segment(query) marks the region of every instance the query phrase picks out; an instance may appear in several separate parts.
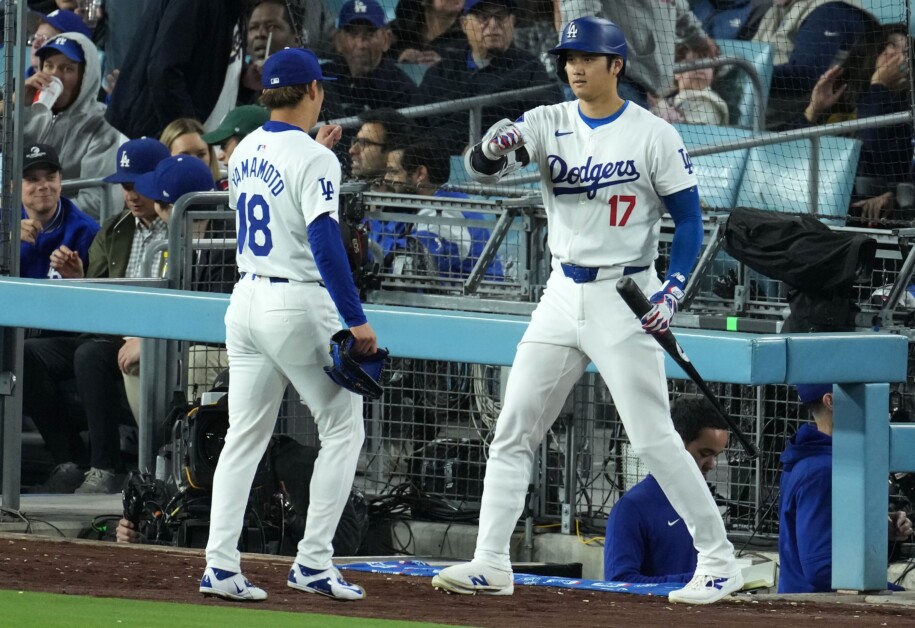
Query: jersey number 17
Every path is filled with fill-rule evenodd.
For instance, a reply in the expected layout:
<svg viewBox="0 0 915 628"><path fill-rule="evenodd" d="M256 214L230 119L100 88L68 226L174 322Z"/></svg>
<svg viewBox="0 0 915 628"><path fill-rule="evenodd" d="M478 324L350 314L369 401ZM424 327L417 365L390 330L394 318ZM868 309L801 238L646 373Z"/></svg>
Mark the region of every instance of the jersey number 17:
<svg viewBox="0 0 915 628"><path fill-rule="evenodd" d="M610 213L609 226L614 227L624 227L628 221L636 204L636 197L629 195L614 195L609 199ZM622 216L620 216L620 207L622 204Z"/></svg>

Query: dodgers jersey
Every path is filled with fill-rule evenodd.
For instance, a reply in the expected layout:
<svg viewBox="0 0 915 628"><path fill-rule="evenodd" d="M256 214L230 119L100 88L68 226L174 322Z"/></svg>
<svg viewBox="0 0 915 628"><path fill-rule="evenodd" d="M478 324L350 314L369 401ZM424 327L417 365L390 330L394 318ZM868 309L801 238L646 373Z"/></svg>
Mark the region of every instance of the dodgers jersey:
<svg viewBox="0 0 915 628"><path fill-rule="evenodd" d="M582 118L576 101L538 107L525 113L517 122L532 160L540 165L542 195L548 221L548 243L553 257L564 263L593 267L650 265L656 257L660 230L659 220L666 211L661 197L698 185L694 168L680 136L670 124L628 101L610 122L592 129Z"/></svg>
<svg viewBox="0 0 915 628"><path fill-rule="evenodd" d="M229 205L236 213L237 239L237 264L240 272L304 282L321 281L308 240L307 226L322 214L329 213L334 220L338 220L338 192L342 170L334 153L314 140L300 128L285 123L269 121L243 139L232 154L229 164Z"/></svg>

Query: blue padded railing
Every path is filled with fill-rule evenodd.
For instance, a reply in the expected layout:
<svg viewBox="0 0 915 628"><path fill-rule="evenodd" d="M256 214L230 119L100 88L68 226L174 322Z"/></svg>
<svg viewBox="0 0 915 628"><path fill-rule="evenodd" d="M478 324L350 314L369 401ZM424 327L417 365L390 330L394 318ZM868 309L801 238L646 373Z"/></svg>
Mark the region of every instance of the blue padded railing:
<svg viewBox="0 0 915 628"><path fill-rule="evenodd" d="M887 565L887 476L890 471L915 471L915 425L888 425L889 384L905 380L908 343L902 336L872 333L779 335L760 335L679 329L676 335L698 369L708 381L748 384L836 383L833 484L833 587L860 590L884 588ZM224 318L228 295L59 281L0 278L0 326L27 327L160 338L225 342ZM366 306L367 315L382 344L399 357L509 365L529 319L522 316L484 314L390 306ZM150 439L141 425L140 451L148 463ZM681 379L685 375L667 359L667 376ZM19 468L21 459L3 459L4 470ZM17 421L3 420L5 431Z"/></svg>

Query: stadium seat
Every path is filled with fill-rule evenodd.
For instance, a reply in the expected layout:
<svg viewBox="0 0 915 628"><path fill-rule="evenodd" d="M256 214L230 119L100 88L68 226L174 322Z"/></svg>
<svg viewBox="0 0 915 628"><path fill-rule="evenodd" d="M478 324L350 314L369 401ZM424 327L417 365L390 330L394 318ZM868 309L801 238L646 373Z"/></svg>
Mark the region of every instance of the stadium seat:
<svg viewBox="0 0 915 628"><path fill-rule="evenodd" d="M397 63L397 66L409 76L418 87L421 83L424 75L430 66L426 64L416 63Z"/></svg>
<svg viewBox="0 0 915 628"><path fill-rule="evenodd" d="M906 19L906 0L861 0L860 5L877 19L882 24L905 23Z"/></svg>
<svg viewBox="0 0 915 628"><path fill-rule="evenodd" d="M700 196L705 207L713 209L732 209L735 205L748 157L749 149L738 150L691 158L695 166L700 185ZM725 143L753 136L752 131L740 128L705 125L674 124L689 151L699 147Z"/></svg>
<svg viewBox="0 0 915 628"><path fill-rule="evenodd" d="M757 105L751 81L747 73L734 66L729 66L731 71L715 82L714 88L728 104L731 123L740 127L753 128L754 121L757 117ZM717 40L721 56L745 59L751 62L761 80L763 104L766 103L773 75L773 48L768 44L750 41L734 40Z"/></svg>
<svg viewBox="0 0 915 628"><path fill-rule="evenodd" d="M809 140L799 140L750 149L744 176L740 188L737 201L737 205L793 213L809 212L808 200L811 145ZM861 145L858 140L840 137L821 137L819 152L818 214L843 222L848 212Z"/></svg>
<svg viewBox="0 0 915 628"><path fill-rule="evenodd" d="M398 0L376 0L385 10L389 22L395 18L395 11ZM327 8L332 12L334 16L339 16L340 10L347 0L323 0Z"/></svg>

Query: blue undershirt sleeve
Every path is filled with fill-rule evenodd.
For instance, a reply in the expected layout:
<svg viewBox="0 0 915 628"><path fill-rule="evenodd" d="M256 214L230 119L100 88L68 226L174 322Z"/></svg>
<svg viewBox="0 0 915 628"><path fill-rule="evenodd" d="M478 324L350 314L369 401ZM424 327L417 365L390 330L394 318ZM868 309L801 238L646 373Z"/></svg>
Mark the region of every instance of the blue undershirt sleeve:
<svg viewBox="0 0 915 628"><path fill-rule="evenodd" d="M675 193L661 197L668 212L671 216L675 226L672 243L667 278L678 273L687 279L696 262L703 241L703 230L701 209L697 187L693 186Z"/></svg>
<svg viewBox="0 0 915 628"><path fill-rule="evenodd" d="M326 213L310 223L307 229L309 242L318 270L335 305L348 327L354 327L367 322L352 276L348 259L343 244L338 223Z"/></svg>

